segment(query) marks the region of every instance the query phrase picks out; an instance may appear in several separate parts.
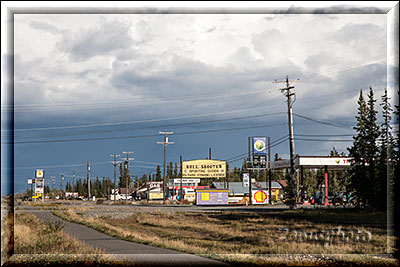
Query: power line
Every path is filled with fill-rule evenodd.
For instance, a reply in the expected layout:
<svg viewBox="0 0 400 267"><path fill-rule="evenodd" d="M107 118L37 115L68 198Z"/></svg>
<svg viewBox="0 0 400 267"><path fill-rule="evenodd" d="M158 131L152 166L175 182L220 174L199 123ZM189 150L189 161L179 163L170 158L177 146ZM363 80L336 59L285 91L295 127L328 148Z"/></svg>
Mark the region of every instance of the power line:
<svg viewBox="0 0 400 267"><path fill-rule="evenodd" d="M315 139L299 138L295 138L295 140L308 141L326 142L328 141L331 142L352 142L355 140L349 140L341 139L343 140L333 139Z"/></svg>
<svg viewBox="0 0 400 267"><path fill-rule="evenodd" d="M253 94L262 92L266 92L263 88L262 90L258 90L230 92L219 95L214 94L185 96L179 96L167 98L160 98L134 99L122 101L115 101L101 102L91 103L57 104L49 104L37 105L33 104L9 105L11 106L2 105L2 110L7 112L7 109L13 109L13 111L44 111L55 110L61 108L64 110L69 107L71 109L77 108L81 109L102 108L109 108L111 107L106 105L118 105L119 108L121 104L131 104L137 102L134 106L141 105L147 105L151 103L169 102L180 101L186 101L206 99L213 98L211 99L220 98L233 97ZM271 91L267 93L274 93Z"/></svg>
<svg viewBox="0 0 400 267"><path fill-rule="evenodd" d="M2 144L25 144L48 143L56 143L71 142L90 141L109 140L122 139L145 138L159 136L156 134L150 134L148 135L125 136L109 137L88 138L72 139L49 140L34 140L28 141L6 142L2 142ZM176 133L174 134L178 135L197 134L206 133L226 131L234 131L251 129L256 128L261 128L277 126L285 125L287 123L281 123L277 124L271 124L258 126L242 127L233 128L219 129L199 131L185 132Z"/></svg>
<svg viewBox="0 0 400 267"><path fill-rule="evenodd" d="M348 136L354 136L354 134L294 134L297 136L319 137L331 137Z"/></svg>
<svg viewBox="0 0 400 267"><path fill-rule="evenodd" d="M304 119L318 123L331 126L345 129L349 129L349 127L344 126L336 124L331 123L318 120L305 116L294 113L292 114L294 115L303 119Z"/></svg>
<svg viewBox="0 0 400 267"><path fill-rule="evenodd" d="M239 112L251 110L262 109L266 107L254 107L256 108L252 108L237 110L226 111L220 112L216 112L205 114L197 114L185 116L177 117L173 117L153 119L133 121L123 122L102 123L98 124L90 124L74 125L54 127L34 128L26 128L14 129L15 132L16 131L35 131L52 130L65 129L84 128L95 127L108 126L123 125L143 123L151 122L155 122L169 120L184 119L198 117L210 116L210 115L214 116L219 114L223 114ZM277 105L271 105L268 107L275 106L279 106ZM5 131L13 131L13 130L2 130Z"/></svg>
<svg viewBox="0 0 400 267"><path fill-rule="evenodd" d="M246 119L254 117L268 116L272 116L282 114L284 114L284 112L277 112L273 113L270 113L265 115L263 114L254 115L250 116L247 116L232 118L221 119L196 122L181 123L166 125L170 127L176 126L180 126L196 124L196 125L200 124L218 122L223 122L233 120L237 120ZM98 133L98 131L93 131L91 132L87 132L71 134L64 134L42 135L39 137L58 137L83 135L93 133ZM102 130L101 133L110 132L114 132L119 131L117 132L126 131L130 131L133 129L115 129L111 130ZM152 129L160 127L164 127L162 126L149 126L145 127L141 127L140 129L135 130ZM17 137L16 137L15 139L21 139Z"/></svg>

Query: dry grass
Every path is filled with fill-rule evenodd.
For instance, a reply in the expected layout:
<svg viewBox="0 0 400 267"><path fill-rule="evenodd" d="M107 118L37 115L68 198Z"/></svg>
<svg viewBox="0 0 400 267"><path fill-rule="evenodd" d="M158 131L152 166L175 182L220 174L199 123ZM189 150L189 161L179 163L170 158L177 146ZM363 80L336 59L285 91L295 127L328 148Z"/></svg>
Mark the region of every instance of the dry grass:
<svg viewBox="0 0 400 267"><path fill-rule="evenodd" d="M185 213L139 212L127 218L119 218L105 217L95 218L70 210L55 213L67 219L82 223L113 236L127 240L181 251L205 256L226 261L231 263L260 265L269 264L283 264L296 263L296 265L308 265L333 264L337 262L348 262L364 264L394 264L393 260L386 260L382 258L373 258L370 254L387 254L387 240L386 231L380 228L370 227L347 223L343 226L330 223L317 223L304 219L294 219L289 216L281 217L268 214L243 213L229 211L206 213ZM349 238L342 238L341 234L337 234L338 226ZM365 237L367 232L371 233L370 239ZM318 255L334 255L327 258ZM362 256L355 260L356 255ZM309 234L314 231L313 237ZM345 255L340 258L336 255ZM336 257L333 262L332 257ZM351 231L354 235L350 236Z"/></svg>
<svg viewBox="0 0 400 267"><path fill-rule="evenodd" d="M15 235L14 244L15 254L8 259L4 266L35 265L85 265L100 264L115 265L123 263L116 260L108 255L104 255L100 250L94 249L75 239L67 235L62 231L63 225L60 223L44 223L35 216L31 214L17 213L15 217L15 222L14 231Z"/></svg>

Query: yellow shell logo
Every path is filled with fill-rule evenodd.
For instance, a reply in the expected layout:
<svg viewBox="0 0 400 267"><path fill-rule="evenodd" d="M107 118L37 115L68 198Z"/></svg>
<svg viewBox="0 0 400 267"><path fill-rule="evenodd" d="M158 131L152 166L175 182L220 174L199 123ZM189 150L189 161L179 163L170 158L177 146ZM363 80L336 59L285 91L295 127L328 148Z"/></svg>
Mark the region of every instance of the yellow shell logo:
<svg viewBox="0 0 400 267"><path fill-rule="evenodd" d="M254 196L254 200L255 199L257 203L261 203L265 201L267 198L267 196L265 192L261 191L257 191Z"/></svg>
<svg viewBox="0 0 400 267"><path fill-rule="evenodd" d="M339 158L338 160L337 158L336 163L339 164L340 162Z"/></svg>

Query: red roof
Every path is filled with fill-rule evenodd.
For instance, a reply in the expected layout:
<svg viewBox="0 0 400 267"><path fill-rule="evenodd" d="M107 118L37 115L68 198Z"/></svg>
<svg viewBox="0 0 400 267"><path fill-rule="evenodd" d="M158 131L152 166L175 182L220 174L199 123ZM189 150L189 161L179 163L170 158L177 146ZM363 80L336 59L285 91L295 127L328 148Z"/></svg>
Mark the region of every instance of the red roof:
<svg viewBox="0 0 400 267"><path fill-rule="evenodd" d="M126 194L126 190L127 192L126 188L120 188L120 189L119 193L122 194ZM129 188L128 193L129 194L134 192L135 190L136 192L136 188Z"/></svg>
<svg viewBox="0 0 400 267"><path fill-rule="evenodd" d="M287 185L287 181L285 180L277 180L278 183L281 184L282 187L286 187Z"/></svg>

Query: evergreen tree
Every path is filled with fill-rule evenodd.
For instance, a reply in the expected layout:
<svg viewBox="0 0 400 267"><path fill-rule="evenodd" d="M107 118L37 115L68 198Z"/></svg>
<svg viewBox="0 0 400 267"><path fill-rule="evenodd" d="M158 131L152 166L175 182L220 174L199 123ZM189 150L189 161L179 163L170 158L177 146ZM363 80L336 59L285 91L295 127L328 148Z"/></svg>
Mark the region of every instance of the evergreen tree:
<svg viewBox="0 0 400 267"><path fill-rule="evenodd" d="M174 166L173 177L177 178L178 176L178 166L176 162Z"/></svg>
<svg viewBox="0 0 400 267"><path fill-rule="evenodd" d="M82 179L80 177L79 180L77 182L77 190L76 190L80 196L84 196L85 194L85 192L84 187L82 183Z"/></svg>
<svg viewBox="0 0 400 267"><path fill-rule="evenodd" d="M367 190L367 194L366 205L371 206L377 208L376 205L378 200L376 198L377 186L381 188L381 182L384 183L384 187L386 188L386 181L379 181L377 178L378 175L377 168L378 155L379 151L378 145L378 141L380 134L380 129L376 122L377 120L375 106L376 99L374 99L374 94L371 86L368 97L367 111L366 130L366 160L368 164L367 168L368 170L366 182L369 186L369 190Z"/></svg>
<svg viewBox="0 0 400 267"><path fill-rule="evenodd" d="M160 165L157 165L156 175L156 179L157 181L161 181L162 180L161 171Z"/></svg>
<svg viewBox="0 0 400 267"><path fill-rule="evenodd" d="M120 174L119 187L122 188L126 188L127 184L128 185L128 187L131 182L131 176L130 176L128 167L126 163L126 161L123 165L123 163L120 163Z"/></svg>
<svg viewBox="0 0 400 267"><path fill-rule="evenodd" d="M392 128L390 124L392 109L389 101L390 99L387 94L387 89L385 88L384 95L381 97L382 101L381 105L382 109L383 123L381 126L380 138L379 157L377 170L378 174L375 180L375 207L380 210L384 210L387 206L386 198L387 194L387 186L388 178L393 174L388 173L388 169L391 170L391 160L393 156L393 137L391 133Z"/></svg>
<svg viewBox="0 0 400 267"><path fill-rule="evenodd" d="M357 132L357 136L353 136L353 146L348 149L350 157L353 157L354 161L351 166L350 175L351 182L349 187L357 193L358 197L361 202L365 203L367 196L367 191L371 189L368 184L364 180L367 175L366 160L366 145L367 128L366 124L367 116L367 106L362 93L362 90L360 90L360 94L358 102L358 115L356 116L357 124L353 129Z"/></svg>
<svg viewBox="0 0 400 267"><path fill-rule="evenodd" d="M172 178L173 174L173 164L174 163L170 162L169 163L167 166L167 178Z"/></svg>

